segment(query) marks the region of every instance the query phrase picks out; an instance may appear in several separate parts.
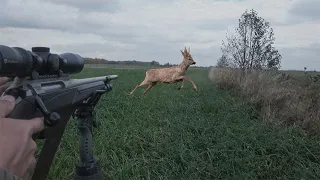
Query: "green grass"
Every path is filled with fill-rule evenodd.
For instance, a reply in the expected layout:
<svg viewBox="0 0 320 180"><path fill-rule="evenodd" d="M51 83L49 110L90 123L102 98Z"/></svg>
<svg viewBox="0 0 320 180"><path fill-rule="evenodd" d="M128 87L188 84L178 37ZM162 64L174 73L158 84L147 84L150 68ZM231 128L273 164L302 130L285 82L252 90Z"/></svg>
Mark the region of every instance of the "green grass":
<svg viewBox="0 0 320 180"><path fill-rule="evenodd" d="M126 95L144 78L145 70L137 69L85 69L78 77L84 77L99 76L109 74L116 74L120 77L113 82L113 90L102 97L97 107L99 120L102 125L94 130L94 154L99 158L103 174L106 179L170 179L174 180L185 179L320 179L320 158L319 137L308 137L296 127L285 128L263 123L260 119L258 113L252 106L244 104L237 98L233 97L226 92L218 91L208 79L208 69L190 69L187 75L194 80L199 90L198 94L194 92L190 83L186 82L184 90L178 91L179 84L171 85L157 85L143 97L141 96L143 89L138 89L130 98ZM78 136L74 121L70 121L51 169L48 180L72 179L74 171L74 164L78 157Z"/></svg>
<svg viewBox="0 0 320 180"><path fill-rule="evenodd" d="M85 64L85 68L103 68L120 69L142 69L147 70L151 68L159 68L161 67L147 66L132 65L118 64ZM202 69L205 67L191 66L193 67L189 67L189 69Z"/></svg>

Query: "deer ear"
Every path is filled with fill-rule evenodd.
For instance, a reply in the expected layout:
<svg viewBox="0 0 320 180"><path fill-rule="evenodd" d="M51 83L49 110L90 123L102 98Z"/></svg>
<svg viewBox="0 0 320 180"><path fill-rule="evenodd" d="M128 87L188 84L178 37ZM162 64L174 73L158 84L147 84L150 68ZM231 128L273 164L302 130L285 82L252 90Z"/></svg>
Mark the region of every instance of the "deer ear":
<svg viewBox="0 0 320 180"><path fill-rule="evenodd" d="M180 50L183 56L185 56L184 52L181 50Z"/></svg>

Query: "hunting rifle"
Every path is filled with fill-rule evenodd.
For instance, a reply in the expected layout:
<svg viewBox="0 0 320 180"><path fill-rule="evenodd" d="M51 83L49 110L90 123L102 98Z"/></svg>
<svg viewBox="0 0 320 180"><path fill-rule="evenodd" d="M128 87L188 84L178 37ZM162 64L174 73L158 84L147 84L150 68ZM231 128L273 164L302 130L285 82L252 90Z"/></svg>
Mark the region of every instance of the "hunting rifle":
<svg viewBox="0 0 320 180"><path fill-rule="evenodd" d="M20 119L31 119L37 117L44 117L44 124L48 127L39 133L33 135L33 139L45 139L45 141L38 158L37 163L32 175L32 180L45 180L47 176L69 119L72 117L77 120L80 134L80 153L79 162L75 164L74 180L99 180L103 179L98 160L93 154L92 149L92 128L96 127L95 112L94 108L103 94L112 90L111 80L119 78L117 75L111 75L80 79L72 79L70 74L75 74L81 72L84 66L84 60L80 55L72 53L52 54L49 47L32 47L32 51L27 50L20 47L9 47L4 45L0 45L0 77L9 77L11 80L4 85L9 87L3 92L2 96L8 94L15 97L15 108L7 118Z"/></svg>

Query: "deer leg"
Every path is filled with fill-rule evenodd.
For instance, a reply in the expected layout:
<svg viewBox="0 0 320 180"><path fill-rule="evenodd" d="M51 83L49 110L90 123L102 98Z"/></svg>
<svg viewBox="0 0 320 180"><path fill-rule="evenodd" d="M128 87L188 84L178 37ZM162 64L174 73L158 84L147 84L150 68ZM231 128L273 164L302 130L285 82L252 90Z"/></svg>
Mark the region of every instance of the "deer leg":
<svg viewBox="0 0 320 180"><path fill-rule="evenodd" d="M153 83L151 84L147 87L143 93L144 96L155 84Z"/></svg>
<svg viewBox="0 0 320 180"><path fill-rule="evenodd" d="M177 89L180 90L184 88L184 80L182 80L182 83L181 86Z"/></svg>
<svg viewBox="0 0 320 180"><path fill-rule="evenodd" d="M194 81L189 78L185 76L184 76L181 78L185 81L188 81L192 83L194 89L197 93L198 90L194 82L192 82Z"/></svg>
<svg viewBox="0 0 320 180"><path fill-rule="evenodd" d="M149 84L148 82L144 81L142 82L138 85L128 94L129 96L133 94L134 91L138 88L146 85Z"/></svg>

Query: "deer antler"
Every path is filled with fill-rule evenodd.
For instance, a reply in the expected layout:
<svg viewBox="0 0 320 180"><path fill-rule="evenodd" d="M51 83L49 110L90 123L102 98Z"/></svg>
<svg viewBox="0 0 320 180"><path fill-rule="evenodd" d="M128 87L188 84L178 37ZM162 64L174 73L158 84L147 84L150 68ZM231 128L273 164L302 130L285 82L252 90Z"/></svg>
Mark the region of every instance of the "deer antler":
<svg viewBox="0 0 320 180"><path fill-rule="evenodd" d="M187 56L188 52L188 51L186 47L185 46L184 52Z"/></svg>

